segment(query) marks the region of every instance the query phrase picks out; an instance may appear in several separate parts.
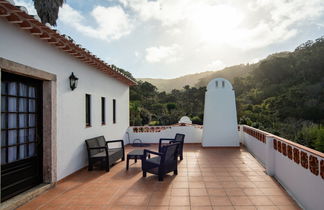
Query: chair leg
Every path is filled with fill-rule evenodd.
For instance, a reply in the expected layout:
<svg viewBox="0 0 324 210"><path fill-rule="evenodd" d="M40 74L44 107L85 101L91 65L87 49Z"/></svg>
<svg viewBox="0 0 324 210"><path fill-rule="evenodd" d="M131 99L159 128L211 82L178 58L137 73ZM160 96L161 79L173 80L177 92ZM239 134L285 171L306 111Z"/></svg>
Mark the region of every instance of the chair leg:
<svg viewBox="0 0 324 210"><path fill-rule="evenodd" d="M158 176L158 180L161 181L163 181L163 175L159 174Z"/></svg>
<svg viewBox="0 0 324 210"><path fill-rule="evenodd" d="M143 171L143 177L146 177L147 174L146 171Z"/></svg>
<svg viewBox="0 0 324 210"><path fill-rule="evenodd" d="M110 168L109 164L109 160L110 159L106 158L105 163L106 167L105 165L106 169L106 172L109 172Z"/></svg>
<svg viewBox="0 0 324 210"><path fill-rule="evenodd" d="M90 161L89 160L88 171L92 171L93 169L93 163Z"/></svg>
<svg viewBox="0 0 324 210"><path fill-rule="evenodd" d="M183 160L183 155L180 155L180 160Z"/></svg>
<svg viewBox="0 0 324 210"><path fill-rule="evenodd" d="M174 175L177 175L178 174L178 170L176 170L178 169L174 170Z"/></svg>

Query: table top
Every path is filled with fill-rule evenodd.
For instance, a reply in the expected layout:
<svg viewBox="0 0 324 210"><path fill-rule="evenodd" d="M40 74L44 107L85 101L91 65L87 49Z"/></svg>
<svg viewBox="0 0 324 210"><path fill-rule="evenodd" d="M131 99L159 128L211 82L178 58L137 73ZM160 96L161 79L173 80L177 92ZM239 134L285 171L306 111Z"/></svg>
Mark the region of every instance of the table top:
<svg viewBox="0 0 324 210"><path fill-rule="evenodd" d="M144 155L144 150L142 149L138 149L130 151L127 155L130 156L140 156Z"/></svg>

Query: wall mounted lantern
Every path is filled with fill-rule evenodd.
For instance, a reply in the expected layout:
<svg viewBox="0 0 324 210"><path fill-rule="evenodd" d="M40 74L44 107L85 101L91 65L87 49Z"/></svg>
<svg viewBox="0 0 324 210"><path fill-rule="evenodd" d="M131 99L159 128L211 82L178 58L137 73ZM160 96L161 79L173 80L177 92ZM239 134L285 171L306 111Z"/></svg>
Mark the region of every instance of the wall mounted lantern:
<svg viewBox="0 0 324 210"><path fill-rule="evenodd" d="M73 73L73 71L69 78L70 82L70 87L72 91L76 88L78 83L78 79Z"/></svg>

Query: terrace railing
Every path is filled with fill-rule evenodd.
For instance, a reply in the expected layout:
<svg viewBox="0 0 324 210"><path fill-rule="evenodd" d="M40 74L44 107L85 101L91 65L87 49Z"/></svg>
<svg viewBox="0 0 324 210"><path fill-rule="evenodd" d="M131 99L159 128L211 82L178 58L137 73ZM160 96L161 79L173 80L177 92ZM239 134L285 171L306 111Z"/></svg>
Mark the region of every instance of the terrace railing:
<svg viewBox="0 0 324 210"><path fill-rule="evenodd" d="M323 197L324 193L324 153L319 152L291 141L264 131L250 127L245 125L241 125L239 130L240 134L241 143L245 145L249 152L254 155L256 159L260 161L264 166L268 174L276 178L278 181L286 190L300 205L306 209L323 209L324 205L324 201Z"/></svg>

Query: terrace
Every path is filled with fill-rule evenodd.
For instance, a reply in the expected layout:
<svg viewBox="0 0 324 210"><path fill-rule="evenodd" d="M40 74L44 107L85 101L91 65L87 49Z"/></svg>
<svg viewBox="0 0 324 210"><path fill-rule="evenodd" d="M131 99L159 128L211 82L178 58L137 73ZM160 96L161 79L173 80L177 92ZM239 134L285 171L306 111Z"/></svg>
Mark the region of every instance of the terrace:
<svg viewBox="0 0 324 210"><path fill-rule="evenodd" d="M187 144L184 148L184 160L179 163L179 174L167 176L163 182L158 182L156 176L150 175L146 178L142 178L140 161L131 165L127 172L124 163L119 163L113 167L109 173L98 171L89 172L84 169L65 179L52 189L20 208L21 209L116 209L237 209L300 209L295 202L277 182L266 174L264 169L253 156L243 148L203 148L198 144ZM127 146L127 153L134 147ZM150 149L156 149L157 145L152 145Z"/></svg>
<svg viewBox="0 0 324 210"><path fill-rule="evenodd" d="M320 209L323 202L318 195L323 195L323 171L323 154L273 135L247 126L239 126L239 133L241 144L241 148L203 148L200 143L187 143L184 147L184 160L179 162L179 173L176 177L171 173L161 182L157 181L157 176L151 175L142 179L140 160L136 163L131 162L130 169L126 171L125 162L116 163L107 174L103 171L96 171L88 172L85 168L59 182L56 186L23 206L19 209L147 209L298 209L302 208L311 209ZM200 135L201 126L169 126L165 128L155 127L130 128L128 132L136 131L138 139L141 134L142 139L151 135L164 136L180 130L192 135ZM126 153L135 148L127 144ZM149 149L156 150L158 145L152 144Z"/></svg>

